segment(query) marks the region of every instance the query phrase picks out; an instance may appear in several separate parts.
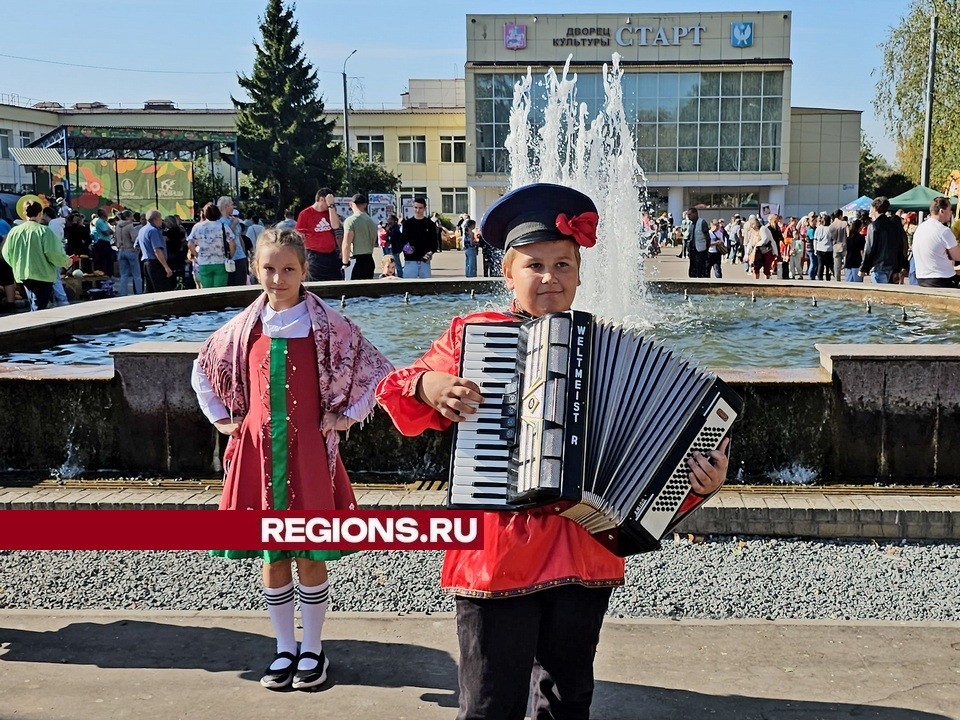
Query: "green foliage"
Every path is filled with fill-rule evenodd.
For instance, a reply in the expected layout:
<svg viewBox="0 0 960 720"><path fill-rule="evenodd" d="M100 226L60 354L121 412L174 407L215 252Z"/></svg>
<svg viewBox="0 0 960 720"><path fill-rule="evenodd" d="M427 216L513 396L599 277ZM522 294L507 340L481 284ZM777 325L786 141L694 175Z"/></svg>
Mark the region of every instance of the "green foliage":
<svg viewBox="0 0 960 720"><path fill-rule="evenodd" d="M956 0L911 0L903 16L891 24L889 34L882 46L883 62L879 69L873 106L898 141L898 170L919 184L921 173L920 162L924 132L930 15L935 12L938 18L937 51L934 78L934 96L931 150L930 187L942 187L951 171L960 167L960 125L955 121L960 108L960 96L952 88L960 74L960 18Z"/></svg>
<svg viewBox="0 0 960 720"><path fill-rule="evenodd" d="M342 147L334 162L334 169L338 177L343 177L344 181L340 187L342 194L368 193L386 193L395 194L401 183L401 176L394 174L383 167L380 163L370 161L366 155L354 153L352 161L350 189L346 184L346 163L345 156Z"/></svg>
<svg viewBox="0 0 960 720"><path fill-rule="evenodd" d="M860 194L875 197L877 188L890 174L892 169L887 161L881 156L877 155L870 140L861 129L861 138L859 172L859 178L858 182Z"/></svg>
<svg viewBox="0 0 960 720"><path fill-rule="evenodd" d="M889 198L899 195L913 188L917 183L907 176L899 172L891 172L880 181L871 197L883 196Z"/></svg>
<svg viewBox="0 0 960 720"><path fill-rule="evenodd" d="M200 157L194 161L193 194L195 205L195 212L199 212L207 202L215 202L220 197L226 195L234 196L234 189L230 179L219 174L212 173L210 167L204 158Z"/></svg>
<svg viewBox="0 0 960 720"><path fill-rule="evenodd" d="M316 72L305 56L302 44L298 41L299 27L294 18L294 6L284 7L282 0L269 0L260 25L262 41L254 44L256 53L251 75L238 75L238 83L247 93L249 102L231 98L237 111L237 125L239 149L255 181L271 188L271 193L260 196L273 198L275 204L270 214L282 214L282 209L294 205L303 206L313 201L315 192L322 185L339 185L339 178L333 166L337 150L332 145L331 127L335 124L324 119L324 103L318 93L319 85Z"/></svg>

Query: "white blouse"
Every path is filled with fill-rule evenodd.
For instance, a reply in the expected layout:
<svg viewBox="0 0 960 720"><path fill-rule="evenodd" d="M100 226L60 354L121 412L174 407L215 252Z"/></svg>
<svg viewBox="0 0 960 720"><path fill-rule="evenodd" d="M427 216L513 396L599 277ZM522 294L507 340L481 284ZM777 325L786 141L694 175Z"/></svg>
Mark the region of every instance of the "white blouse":
<svg viewBox="0 0 960 720"><path fill-rule="evenodd" d="M311 324L305 301L290 308L276 311L266 303L260 315L264 335L271 338L301 338L309 336L311 332ZM194 360L191 378L191 385L197 395L201 409L207 418L213 423L230 417L230 413L221 401L216 396L206 376L200 371L197 360Z"/></svg>

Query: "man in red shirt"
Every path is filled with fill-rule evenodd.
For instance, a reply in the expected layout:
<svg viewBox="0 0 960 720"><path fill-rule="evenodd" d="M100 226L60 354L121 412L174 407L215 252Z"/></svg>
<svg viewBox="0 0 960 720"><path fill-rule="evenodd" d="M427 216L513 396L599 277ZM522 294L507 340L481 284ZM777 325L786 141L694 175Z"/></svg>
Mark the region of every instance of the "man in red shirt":
<svg viewBox="0 0 960 720"><path fill-rule="evenodd" d="M309 281L343 280L343 266L341 260L340 247L343 235L341 221L334 206L335 198L331 189L324 187L317 191L315 203L301 211L297 219L295 229L304 236L309 270Z"/></svg>

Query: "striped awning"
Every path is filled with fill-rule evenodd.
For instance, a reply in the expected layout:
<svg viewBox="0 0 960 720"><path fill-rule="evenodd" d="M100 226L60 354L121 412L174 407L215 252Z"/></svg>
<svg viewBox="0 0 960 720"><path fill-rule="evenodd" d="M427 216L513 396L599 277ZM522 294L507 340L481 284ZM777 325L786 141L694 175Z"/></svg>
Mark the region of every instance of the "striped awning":
<svg viewBox="0 0 960 720"><path fill-rule="evenodd" d="M60 153L56 150L52 148L31 148L10 148L9 150L14 159L22 166L66 166L66 162Z"/></svg>

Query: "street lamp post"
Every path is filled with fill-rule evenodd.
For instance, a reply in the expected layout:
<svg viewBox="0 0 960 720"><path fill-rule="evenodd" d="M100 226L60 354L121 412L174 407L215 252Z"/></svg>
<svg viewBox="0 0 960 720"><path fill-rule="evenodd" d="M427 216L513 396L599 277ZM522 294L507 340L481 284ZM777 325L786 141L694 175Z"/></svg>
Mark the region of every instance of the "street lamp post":
<svg viewBox="0 0 960 720"><path fill-rule="evenodd" d="M343 95L343 108L344 134L343 138L346 163L346 194L350 194L351 190L352 174L352 161L349 140L349 123L347 86L346 63L357 51L355 48L347 57L344 61L342 73Z"/></svg>

